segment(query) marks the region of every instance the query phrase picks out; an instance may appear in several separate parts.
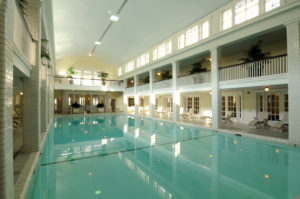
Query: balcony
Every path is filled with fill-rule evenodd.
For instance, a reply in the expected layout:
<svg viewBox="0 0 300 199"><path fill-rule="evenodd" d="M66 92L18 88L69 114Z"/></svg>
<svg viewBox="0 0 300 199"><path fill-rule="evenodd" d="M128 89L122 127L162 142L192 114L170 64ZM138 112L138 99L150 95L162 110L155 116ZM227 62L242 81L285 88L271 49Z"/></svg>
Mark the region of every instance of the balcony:
<svg viewBox="0 0 300 199"><path fill-rule="evenodd" d="M187 75L178 77L178 85L179 87L192 86L204 84L207 84L211 82L211 73L209 70L208 72L204 72L191 75Z"/></svg>
<svg viewBox="0 0 300 199"><path fill-rule="evenodd" d="M54 77L54 83L55 87L53 87L57 90L82 90L101 91L124 91L124 87L123 84L125 84L121 81L113 80L107 80L103 81L98 79L92 79L74 78L58 77Z"/></svg>
<svg viewBox="0 0 300 199"><path fill-rule="evenodd" d="M138 85L137 88L137 92L140 93L148 93L150 88L149 85L150 84L141 84L143 85Z"/></svg>
<svg viewBox="0 0 300 199"><path fill-rule="evenodd" d="M130 87L125 88L125 93L128 94L134 94L134 86L130 86Z"/></svg>
<svg viewBox="0 0 300 199"><path fill-rule="evenodd" d="M164 80L158 81L153 83L153 88L154 90L165 89L172 88L172 79L166 79L168 80Z"/></svg>
<svg viewBox="0 0 300 199"><path fill-rule="evenodd" d="M279 55L281 56L277 56L262 60L248 63L244 64L239 64L226 67L220 68L220 81L225 81L236 80L247 79L251 78L252 81L254 77L255 78L258 79L258 78L262 78L270 76L280 76L288 74L287 55Z"/></svg>

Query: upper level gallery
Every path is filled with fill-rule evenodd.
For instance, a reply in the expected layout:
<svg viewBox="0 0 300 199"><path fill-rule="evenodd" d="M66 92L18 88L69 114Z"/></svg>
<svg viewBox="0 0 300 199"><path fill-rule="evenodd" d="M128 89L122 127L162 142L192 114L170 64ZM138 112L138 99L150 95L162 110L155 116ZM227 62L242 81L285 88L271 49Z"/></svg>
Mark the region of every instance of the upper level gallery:
<svg viewBox="0 0 300 199"><path fill-rule="evenodd" d="M285 25L295 20L299 20L300 4L299 0L235 0L218 9L212 13L192 24L191 24L181 31L158 43L148 50L133 58L118 68L118 77L126 81L137 76L143 76L153 70L154 74L162 70L165 66L172 65L179 62L179 65L188 60L198 57L198 61L204 58L211 61L210 51L217 47L221 48L222 63L219 69L219 81L226 81L246 79L257 75L261 78L279 75L286 78L287 70L287 61ZM238 51L246 50L262 38L262 46L268 45L270 46L274 43L278 43L275 52L271 46L271 53L262 60L255 60L255 63L245 63L238 59L233 62L233 57L237 58ZM210 67L206 67L206 73L196 74L192 77L180 72L177 75L178 87L202 83L210 83ZM154 80L154 87L168 86L171 87L172 82L162 84ZM274 37L273 41L268 37ZM182 65L180 70L184 70ZM257 40L252 39L257 37Z"/></svg>

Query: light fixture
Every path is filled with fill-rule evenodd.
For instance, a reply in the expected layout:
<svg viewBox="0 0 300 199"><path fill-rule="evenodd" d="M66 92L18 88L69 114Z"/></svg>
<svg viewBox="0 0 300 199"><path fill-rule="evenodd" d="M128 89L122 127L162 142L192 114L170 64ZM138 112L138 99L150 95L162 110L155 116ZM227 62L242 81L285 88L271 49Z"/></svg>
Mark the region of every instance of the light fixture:
<svg viewBox="0 0 300 199"><path fill-rule="evenodd" d="M92 57L90 56L92 56L92 52L90 51L88 54L88 56Z"/></svg>
<svg viewBox="0 0 300 199"><path fill-rule="evenodd" d="M265 91L266 92L267 92L271 89L267 86L266 85L264 89Z"/></svg>
<svg viewBox="0 0 300 199"><path fill-rule="evenodd" d="M209 61L213 60L211 59L213 58L209 57Z"/></svg>
<svg viewBox="0 0 300 199"><path fill-rule="evenodd" d="M212 91L210 91L209 94L212 95Z"/></svg>
<svg viewBox="0 0 300 199"><path fill-rule="evenodd" d="M23 94L22 90L20 93L21 97Z"/></svg>
<svg viewBox="0 0 300 199"><path fill-rule="evenodd" d="M134 80L129 81L132 83L134 83Z"/></svg>
<svg viewBox="0 0 300 199"><path fill-rule="evenodd" d="M161 74L161 72L157 72L157 75L160 76Z"/></svg>
<svg viewBox="0 0 300 199"><path fill-rule="evenodd" d="M96 41L95 44L96 45L100 45L102 43L100 41Z"/></svg>
<svg viewBox="0 0 300 199"><path fill-rule="evenodd" d="M113 21L118 21L119 19L120 18L116 15L111 15L110 20Z"/></svg>

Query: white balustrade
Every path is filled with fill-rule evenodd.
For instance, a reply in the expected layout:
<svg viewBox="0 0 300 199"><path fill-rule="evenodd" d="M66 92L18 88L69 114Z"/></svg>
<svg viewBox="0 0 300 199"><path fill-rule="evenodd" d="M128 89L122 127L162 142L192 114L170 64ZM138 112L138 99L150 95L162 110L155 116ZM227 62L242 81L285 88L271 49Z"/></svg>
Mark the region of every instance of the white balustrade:
<svg viewBox="0 0 300 199"><path fill-rule="evenodd" d="M209 70L208 72L204 72L191 75L183 76L178 78L178 86L182 86L195 85L199 84L210 83L211 81L211 73Z"/></svg>
<svg viewBox="0 0 300 199"><path fill-rule="evenodd" d="M252 78L256 78L266 76L274 76L278 75L287 74L288 70L287 60L287 56L285 55L280 55L282 56L278 56L263 60L244 64L241 64L220 68L220 81L236 80L241 79Z"/></svg>
<svg viewBox="0 0 300 199"><path fill-rule="evenodd" d="M108 89L112 89L123 90L123 87L124 83L120 81L111 80L101 81L103 80L93 79L87 79L73 78L55 77L54 80L55 85L69 86L71 85L75 86L90 87L96 87L103 88L104 90Z"/></svg>
<svg viewBox="0 0 300 199"><path fill-rule="evenodd" d="M125 91L126 94L134 94L134 87L128 87L130 88L126 88Z"/></svg>
<svg viewBox="0 0 300 199"><path fill-rule="evenodd" d="M144 84L142 85L138 85L137 88L137 92L140 92L149 91L149 84Z"/></svg>
<svg viewBox="0 0 300 199"><path fill-rule="evenodd" d="M171 88L172 86L172 79L167 79L169 80L164 80L156 82L154 82L153 87L153 89L160 89Z"/></svg>

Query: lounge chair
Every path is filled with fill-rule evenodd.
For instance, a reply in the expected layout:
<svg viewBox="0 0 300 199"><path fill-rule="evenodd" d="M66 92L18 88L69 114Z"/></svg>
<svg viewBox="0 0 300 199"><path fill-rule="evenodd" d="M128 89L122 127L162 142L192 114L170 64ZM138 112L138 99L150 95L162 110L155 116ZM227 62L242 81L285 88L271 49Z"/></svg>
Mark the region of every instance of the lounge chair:
<svg viewBox="0 0 300 199"><path fill-rule="evenodd" d="M275 130L284 132L282 131L288 131L288 113L284 113L280 116L282 116L281 120L275 122L272 126L274 129Z"/></svg>
<svg viewBox="0 0 300 199"><path fill-rule="evenodd" d="M231 111L229 111L225 117L222 117L222 119L223 119L225 124L228 123L232 123L231 119L233 115L233 112Z"/></svg>
<svg viewBox="0 0 300 199"><path fill-rule="evenodd" d="M254 118L253 120L248 123L248 124L250 127L254 127L256 128L258 127L262 128L271 127L267 124L269 117L269 112L261 112L260 111L259 116L258 118Z"/></svg>

